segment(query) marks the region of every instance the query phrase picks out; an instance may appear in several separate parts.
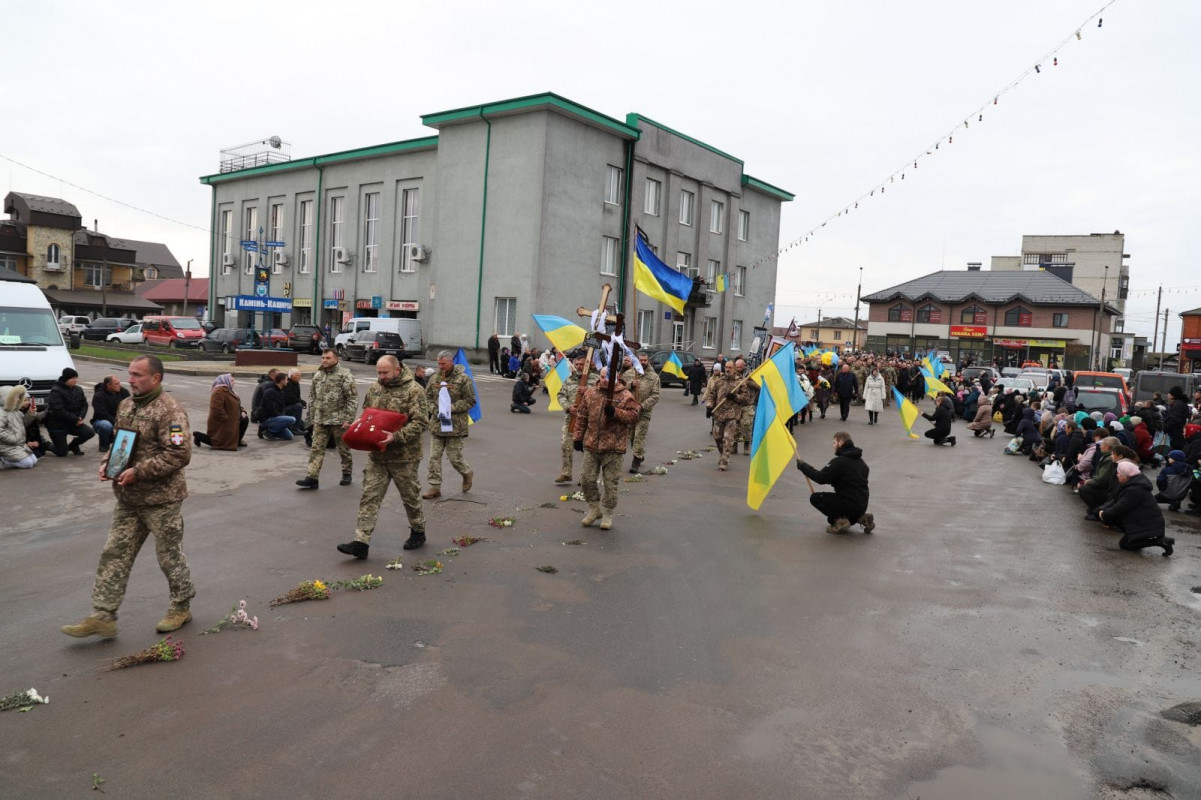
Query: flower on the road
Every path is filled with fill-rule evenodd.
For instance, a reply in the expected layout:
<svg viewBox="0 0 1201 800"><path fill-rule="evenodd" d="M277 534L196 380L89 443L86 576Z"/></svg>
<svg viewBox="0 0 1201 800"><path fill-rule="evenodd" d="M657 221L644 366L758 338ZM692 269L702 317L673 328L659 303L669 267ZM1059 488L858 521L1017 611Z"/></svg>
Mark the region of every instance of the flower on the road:
<svg viewBox="0 0 1201 800"><path fill-rule="evenodd" d="M246 611L246 602L243 598L237 605L231 607L230 613L212 627L202 632L201 635L218 633L227 626L248 628L254 631L258 630L258 618L249 616Z"/></svg>
<svg viewBox="0 0 1201 800"><path fill-rule="evenodd" d="M320 580L301 582L293 589L271 601L269 605L273 607L280 605L311 600L322 600L329 599L330 591L327 585Z"/></svg>
<svg viewBox="0 0 1201 800"><path fill-rule="evenodd" d="M132 655L119 658L103 669L108 671L126 668L137 665L165 661L177 661L181 659L185 652L182 641L174 639L169 635L158 642Z"/></svg>
<svg viewBox="0 0 1201 800"><path fill-rule="evenodd" d="M8 696L0 698L0 711L16 709L23 711L27 711L35 705L40 704L49 704L49 698L40 696L35 688L31 688Z"/></svg>
<svg viewBox="0 0 1201 800"><path fill-rule="evenodd" d="M498 528L508 528L514 526L514 519L510 517L498 517L490 520L488 524L493 527Z"/></svg>

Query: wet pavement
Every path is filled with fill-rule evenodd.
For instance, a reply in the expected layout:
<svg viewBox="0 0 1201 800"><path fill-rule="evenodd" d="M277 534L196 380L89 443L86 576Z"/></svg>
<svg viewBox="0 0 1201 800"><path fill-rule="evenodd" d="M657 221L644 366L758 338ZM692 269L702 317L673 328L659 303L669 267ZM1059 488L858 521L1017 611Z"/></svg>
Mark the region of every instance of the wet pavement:
<svg viewBox="0 0 1201 800"><path fill-rule="evenodd" d="M354 485L339 487L335 455L316 493L295 490L308 456L301 442L251 442L240 454L197 451L188 472L185 548L198 590L183 661L102 673L108 660L146 648L167 605L166 584L147 546L134 569L115 641L75 641L57 630L88 613L92 578L111 514L112 492L95 479L95 443L84 458L50 459L31 471L0 473L0 598L0 694L35 686L52 704L0 715L0 797L93 797L92 776L114 797L304 798L362 796L586 798L1124 798L1201 796L1201 713L1187 704L1200 701L1201 526L1197 517L1168 514L1177 554L1119 552L1116 535L1083 520L1083 507L1068 489L1042 484L1033 463L1000 455L1002 443L962 435L954 449L907 439L893 414L869 427L860 408L845 426L833 416L796 429L801 456L824 463L834 430L849 429L871 465L875 534L826 535L801 474L790 467L758 513L745 506L747 456L719 474L713 454L669 466L669 474L625 484L612 532L579 527L583 503L558 499L576 487L557 487L560 414L546 412L544 395L530 417L508 413L509 381L481 375L485 418L472 428L465 452L476 473L473 492L462 496L449 466L442 501L426 504L430 545L403 557L406 570L384 570L408 532L398 495L389 494L367 562L344 559L333 546L351 538L365 456L357 453ZM709 444L703 410L670 388L655 411L648 442L648 466ZM369 571L385 578L380 589L270 609L267 602L305 579L351 579ZM169 375L167 383L203 428L209 379ZM242 597L262 627L200 637ZM455 557L435 555L463 534L488 537ZM110 366L79 362L86 391ZM407 566L437 556L443 573L421 577ZM374 370L354 364L362 393ZM486 523L514 516L514 527L498 531ZM238 389L247 405L254 385L239 380Z"/></svg>

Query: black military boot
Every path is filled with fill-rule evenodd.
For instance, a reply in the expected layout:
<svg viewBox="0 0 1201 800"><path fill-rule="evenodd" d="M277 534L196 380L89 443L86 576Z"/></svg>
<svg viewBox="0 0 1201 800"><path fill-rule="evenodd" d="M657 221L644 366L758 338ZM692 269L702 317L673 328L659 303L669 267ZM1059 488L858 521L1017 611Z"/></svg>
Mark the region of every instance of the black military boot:
<svg viewBox="0 0 1201 800"><path fill-rule="evenodd" d="M304 489L319 489L319 479L305 476L307 477L296 481L296 485Z"/></svg>
<svg viewBox="0 0 1201 800"><path fill-rule="evenodd" d="M424 531L418 531L411 529L410 536L403 545L403 550L413 550L424 546L426 542L426 537Z"/></svg>
<svg viewBox="0 0 1201 800"><path fill-rule="evenodd" d="M640 474L640 467L643 462L643 459L634 456L629 472L631 474Z"/></svg>
<svg viewBox="0 0 1201 800"><path fill-rule="evenodd" d="M337 550L344 554L352 556L357 559L365 559L368 557L369 545L356 540L350 542L337 545Z"/></svg>

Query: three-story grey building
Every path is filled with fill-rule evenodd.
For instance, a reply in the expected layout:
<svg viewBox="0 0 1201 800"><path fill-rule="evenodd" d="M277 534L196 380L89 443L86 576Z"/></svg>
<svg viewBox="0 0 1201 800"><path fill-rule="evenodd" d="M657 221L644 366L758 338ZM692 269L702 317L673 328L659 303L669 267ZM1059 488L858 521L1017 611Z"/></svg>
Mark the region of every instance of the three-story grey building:
<svg viewBox="0 0 1201 800"><path fill-rule="evenodd" d="M227 171L200 178L212 188L211 310L215 321L227 325L270 322L274 327L313 321L336 330L351 316L406 316L421 319L425 347L484 348L489 335L528 332L536 345L544 342L529 316L536 313L574 318L578 306L595 306L605 282L643 345L711 354L748 349L774 292L781 207L793 194L745 174L742 160L635 113L621 121L548 93L426 115L421 120L438 135L308 158ZM697 280L683 315L643 295L633 298L631 236L640 226L663 261ZM245 310L239 299L255 295L256 287L291 310L266 314ZM284 242L262 255L242 249L242 240ZM260 258L270 280L255 287ZM717 275L725 275L726 292L715 292Z"/></svg>

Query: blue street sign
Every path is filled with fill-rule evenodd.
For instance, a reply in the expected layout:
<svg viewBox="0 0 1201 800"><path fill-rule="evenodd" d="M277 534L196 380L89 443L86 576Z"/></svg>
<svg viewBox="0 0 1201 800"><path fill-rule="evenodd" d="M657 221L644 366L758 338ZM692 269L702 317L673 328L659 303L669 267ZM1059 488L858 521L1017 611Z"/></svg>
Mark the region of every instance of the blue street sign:
<svg viewBox="0 0 1201 800"><path fill-rule="evenodd" d="M322 304L323 309L338 309L338 299L323 299Z"/></svg>
<svg viewBox="0 0 1201 800"><path fill-rule="evenodd" d="M371 299L372 308L377 310L382 308L383 306L382 296L373 296Z"/></svg>
<svg viewBox="0 0 1201 800"><path fill-rule="evenodd" d="M238 295L230 298L234 310L283 312L290 312L292 308L292 299L263 296L261 297Z"/></svg>
<svg viewBox="0 0 1201 800"><path fill-rule="evenodd" d="M253 252L257 252L258 248L257 242L253 240L241 240L240 243L244 250Z"/></svg>
<svg viewBox="0 0 1201 800"><path fill-rule="evenodd" d="M265 247L272 248L281 248L285 247L285 242L281 241L265 241Z"/></svg>

